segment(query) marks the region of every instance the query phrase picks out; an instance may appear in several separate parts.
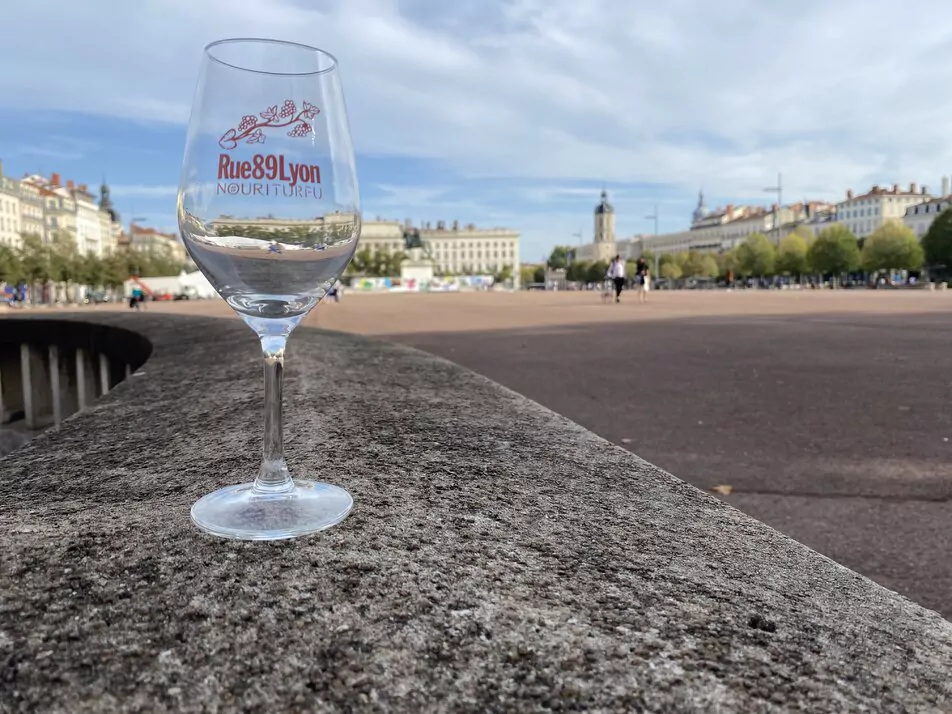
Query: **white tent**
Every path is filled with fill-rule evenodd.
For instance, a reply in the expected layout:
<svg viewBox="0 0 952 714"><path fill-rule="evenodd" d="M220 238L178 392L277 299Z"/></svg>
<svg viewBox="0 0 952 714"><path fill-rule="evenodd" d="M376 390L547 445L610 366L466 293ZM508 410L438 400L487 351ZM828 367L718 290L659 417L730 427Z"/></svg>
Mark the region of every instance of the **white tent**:
<svg viewBox="0 0 952 714"><path fill-rule="evenodd" d="M218 294L201 271L195 271L191 273L187 273L183 272L179 278L183 291L188 291L190 296L200 298L211 298L218 297Z"/></svg>
<svg viewBox="0 0 952 714"><path fill-rule="evenodd" d="M209 298L218 297L217 293L202 273L198 270L187 274L184 270L180 275L165 277L131 278L124 283L125 295L130 296L134 288L138 286L150 294L157 294L186 295L191 298Z"/></svg>

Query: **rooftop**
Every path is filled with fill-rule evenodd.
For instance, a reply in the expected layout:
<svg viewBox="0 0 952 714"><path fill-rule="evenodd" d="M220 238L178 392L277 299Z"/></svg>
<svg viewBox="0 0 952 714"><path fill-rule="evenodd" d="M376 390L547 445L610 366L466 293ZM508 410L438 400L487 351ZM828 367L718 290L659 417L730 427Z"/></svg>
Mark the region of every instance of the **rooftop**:
<svg viewBox="0 0 952 714"><path fill-rule="evenodd" d="M899 184L894 184L890 187L886 187L879 185L873 185L870 190L865 193L859 195L855 195L852 189L847 189L845 201L841 202L854 201L882 196L921 196L924 200L930 198L926 186L919 187L916 183L910 183L908 190L901 188Z"/></svg>

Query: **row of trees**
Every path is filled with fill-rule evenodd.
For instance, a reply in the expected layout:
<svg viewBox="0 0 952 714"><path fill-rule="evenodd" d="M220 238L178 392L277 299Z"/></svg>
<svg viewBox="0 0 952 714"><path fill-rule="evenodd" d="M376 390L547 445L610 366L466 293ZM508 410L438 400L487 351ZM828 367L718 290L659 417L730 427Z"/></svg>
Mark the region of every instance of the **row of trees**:
<svg viewBox="0 0 952 714"><path fill-rule="evenodd" d="M660 277L671 279L728 277L758 277L818 275L838 275L862 271L871 272L898 270L916 271L927 265L952 267L952 208L937 217L920 244L913 231L899 221L887 221L866 238L860 241L844 224L833 224L815 236L802 226L786 236L776 245L761 233L751 234L742 244L731 250L718 254L689 251L675 254L667 253L658 256L657 264ZM568 281L598 282L604 279L608 267L606 262L569 261L568 248L559 246L554 249L548 261L548 268L565 268ZM656 263L654 254L647 250L643 255L653 271ZM630 261L626 266L629 277L633 276L634 264Z"/></svg>
<svg viewBox="0 0 952 714"><path fill-rule="evenodd" d="M45 244L38 235L23 235L21 247L15 248L0 244L0 282L11 283L44 281L67 282L91 286L118 287L132 275L147 277L178 275L184 266L176 261L170 251L153 252L133 251L122 251L100 258L90 253L84 255L79 252L72 237L64 233L56 236L50 244Z"/></svg>

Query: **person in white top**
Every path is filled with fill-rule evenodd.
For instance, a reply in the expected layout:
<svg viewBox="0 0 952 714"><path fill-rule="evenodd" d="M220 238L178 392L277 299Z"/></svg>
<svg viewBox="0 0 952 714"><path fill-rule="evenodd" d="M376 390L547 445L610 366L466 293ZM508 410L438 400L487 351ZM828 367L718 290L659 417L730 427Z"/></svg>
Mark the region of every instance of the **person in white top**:
<svg viewBox="0 0 952 714"><path fill-rule="evenodd" d="M620 303L620 296L625 284L626 270L625 262L621 260L619 255L616 255L609 265L607 276L614 283L615 291L615 299L616 303Z"/></svg>

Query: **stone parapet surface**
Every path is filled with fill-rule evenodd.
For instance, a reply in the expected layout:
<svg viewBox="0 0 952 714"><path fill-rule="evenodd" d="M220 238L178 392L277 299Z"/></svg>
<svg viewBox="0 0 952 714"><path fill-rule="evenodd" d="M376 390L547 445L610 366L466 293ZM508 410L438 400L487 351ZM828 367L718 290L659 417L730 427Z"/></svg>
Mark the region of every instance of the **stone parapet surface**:
<svg viewBox="0 0 952 714"><path fill-rule="evenodd" d="M353 493L356 509L342 525L317 536L275 544L215 540L191 526L188 509L197 498L219 486L252 479L259 458L262 400L260 357L253 334L238 320L99 313L70 319L125 328L147 337L153 353L139 371L93 404L0 461L0 711L138 712L315 711L610 711L705 712L948 711L952 705L952 623L797 543L529 400L459 366L411 349L337 333L299 329L289 343L285 390L287 454L294 475L339 483Z"/></svg>

